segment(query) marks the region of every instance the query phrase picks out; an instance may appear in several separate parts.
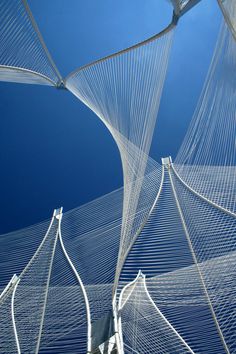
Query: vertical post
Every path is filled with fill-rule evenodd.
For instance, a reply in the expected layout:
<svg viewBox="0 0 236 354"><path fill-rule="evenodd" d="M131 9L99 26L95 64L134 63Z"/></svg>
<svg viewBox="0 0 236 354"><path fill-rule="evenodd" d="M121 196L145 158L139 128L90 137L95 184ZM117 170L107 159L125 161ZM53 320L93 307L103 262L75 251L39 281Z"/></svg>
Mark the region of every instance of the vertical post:
<svg viewBox="0 0 236 354"><path fill-rule="evenodd" d="M62 238L61 229L61 223L59 226L59 241L62 248L62 250L71 268L75 275L76 279L77 279L82 291L84 298L86 308L87 322L88 327L87 332L87 354L92 353L92 344L91 339L92 335L91 320L90 307L88 298L85 287L78 273L69 256L65 248L64 243Z"/></svg>
<svg viewBox="0 0 236 354"><path fill-rule="evenodd" d="M16 275L17 274L14 274L9 282L0 295L0 303L5 297L5 296L12 287L13 287L16 282L18 278Z"/></svg>
<svg viewBox="0 0 236 354"><path fill-rule="evenodd" d="M119 313L121 304L120 302L122 297L122 293L125 289L126 287L123 289L120 295L118 309L118 316L117 314L116 295L117 287L122 268L132 248L138 237L141 233L154 209L159 199L163 187L165 172L165 168L166 167L162 166L162 170L160 186L157 194L153 204L147 216L143 222L140 226L135 235L132 242L125 253L120 265L119 269L116 269L115 282L113 288L113 308L114 322L115 332L117 326L117 331L120 335L120 340L117 335L116 337L117 341L118 341L121 352L123 354L124 351L123 346L123 339L121 323L121 319ZM129 285L133 284L138 278L141 273L141 269L137 276Z"/></svg>
<svg viewBox="0 0 236 354"><path fill-rule="evenodd" d="M122 338L121 327L121 322L120 316L117 310L116 296L116 292L115 295L113 299L113 310L114 322L115 338L117 349L118 354L124 354L123 341L121 338ZM119 323L120 321L120 325L119 327Z"/></svg>
<svg viewBox="0 0 236 354"><path fill-rule="evenodd" d="M55 219L59 220L58 221L58 227L54 243L51 260L50 263L48 275L46 287L46 291L44 300L43 311L40 326L37 344L36 347L35 353L38 354L40 346L41 339L44 321L46 309L48 294L50 282L52 267L58 238L59 232L62 216L62 208L63 210L62 206L60 209L55 209L53 215L49 228L46 235L46 238L49 233Z"/></svg>
<svg viewBox="0 0 236 354"><path fill-rule="evenodd" d="M164 180L165 172L165 168L166 167L162 166L162 170L160 186L158 192L151 208L147 216L138 229L135 235L134 236L132 241L125 253L121 262L119 266L120 267L116 269L115 282L114 280L113 290L113 294L115 294L118 284L119 279L121 274L122 269L131 250L134 244L141 233L151 215L154 209L158 202L160 195L162 191Z"/></svg>
<svg viewBox="0 0 236 354"><path fill-rule="evenodd" d="M172 161L170 157L170 161L166 165L169 175L171 185L175 200L178 211L183 228L188 244L192 257L193 261L196 266L197 271L199 276L206 299L212 315L212 317L215 323L216 328L220 337L222 344L226 353L230 354L227 344L225 340L219 324L209 295L207 287L205 283L204 277L200 268L198 262L192 243L190 235L185 220L178 198L178 196L175 189L174 182L173 182L171 170L172 170Z"/></svg>
<svg viewBox="0 0 236 354"><path fill-rule="evenodd" d="M158 314L166 324L173 332L181 342L186 349L192 354L196 354L193 351L185 341L183 338L176 330L167 319L156 305L151 296L147 288L146 281L146 277L144 274L140 274L142 275L144 288L147 296L150 301L150 302L157 312Z"/></svg>
<svg viewBox="0 0 236 354"><path fill-rule="evenodd" d="M142 273L140 269L135 279L131 282L125 285L121 292L119 297L118 308L118 331L120 340L120 344L122 351L123 354L124 352L123 334L122 329L121 315L120 313L125 304L128 300L131 295L133 290L132 289L130 293L128 296L123 304L122 305L122 300L124 292L131 286L134 285L137 280L138 280Z"/></svg>
<svg viewBox="0 0 236 354"><path fill-rule="evenodd" d="M12 295L11 302L11 314L12 318L13 330L14 332L17 349L17 353L20 354L21 354L21 351L18 337L16 325L15 321L14 310L14 305L15 293L20 280L15 274L11 280L10 285L15 287L14 288Z"/></svg>
<svg viewBox="0 0 236 354"><path fill-rule="evenodd" d="M58 82L55 84L60 86L63 82L63 80L53 60L45 43L37 24L35 20L27 2L27 0L22 0L22 3L24 7L30 21L36 33L44 51L52 67L52 68L58 79Z"/></svg>

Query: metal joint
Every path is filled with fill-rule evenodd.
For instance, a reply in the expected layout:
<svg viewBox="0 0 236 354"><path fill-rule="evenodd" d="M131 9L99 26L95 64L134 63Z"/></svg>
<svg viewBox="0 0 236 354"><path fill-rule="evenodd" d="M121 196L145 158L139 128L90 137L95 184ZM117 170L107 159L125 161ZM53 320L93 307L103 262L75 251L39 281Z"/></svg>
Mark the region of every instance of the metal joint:
<svg viewBox="0 0 236 354"><path fill-rule="evenodd" d="M62 89L66 90L66 88L63 80L61 80L57 82L56 88L60 90L64 90Z"/></svg>
<svg viewBox="0 0 236 354"><path fill-rule="evenodd" d="M172 160L171 156L167 156L169 157L165 157L161 159L162 161L162 165L168 169L170 169L170 168L172 164Z"/></svg>
<svg viewBox="0 0 236 354"><path fill-rule="evenodd" d="M60 220L61 219L63 215L62 210L63 212L63 207L62 207L55 209L53 215L56 219Z"/></svg>

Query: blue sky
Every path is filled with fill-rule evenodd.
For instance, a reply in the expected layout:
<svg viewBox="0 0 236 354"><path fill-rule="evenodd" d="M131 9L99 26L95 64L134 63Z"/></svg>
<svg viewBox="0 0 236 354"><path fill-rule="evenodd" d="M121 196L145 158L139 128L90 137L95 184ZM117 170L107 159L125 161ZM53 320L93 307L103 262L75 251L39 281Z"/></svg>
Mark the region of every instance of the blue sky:
<svg viewBox="0 0 236 354"><path fill-rule="evenodd" d="M0 83L1 128L0 133L0 163L1 167L0 182L1 206L0 232L2 233L29 225L49 217L55 207L63 206L65 211L71 209L106 193L122 185L122 171L117 147L105 127L93 113L68 92L47 87L6 83ZM88 1L74 0L29 0L29 4L50 52L63 76L80 66L142 40L158 32L167 25L171 17L171 8L166 0L119 0ZM165 85L151 151L151 156L159 162L161 156L170 154L174 157L188 126L200 93L213 51L221 19L221 15L215 0L202 0L201 3L183 17L177 26Z"/></svg>

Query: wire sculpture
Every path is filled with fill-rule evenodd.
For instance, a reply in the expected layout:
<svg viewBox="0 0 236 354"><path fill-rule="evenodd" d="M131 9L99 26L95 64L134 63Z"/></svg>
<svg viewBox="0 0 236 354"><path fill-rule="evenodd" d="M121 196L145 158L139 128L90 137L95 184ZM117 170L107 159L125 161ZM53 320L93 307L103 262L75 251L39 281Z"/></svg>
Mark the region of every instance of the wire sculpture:
<svg viewBox="0 0 236 354"><path fill-rule="evenodd" d="M101 119L113 137L119 149L123 169L124 187L63 214L62 208L55 210L51 219L21 230L0 236L0 353L147 353L236 353L235 331L236 327L236 192L235 146L236 76L236 2L232 0L217 0L225 20L221 27L209 71L197 106L185 138L174 161L169 157L162 158L162 166L149 156L149 152L166 74L174 29L180 18L201 0L171 0L173 7L173 17L166 29L145 41L79 68L63 80L47 48L26 0L0 0L0 81L48 85L69 90Z"/></svg>

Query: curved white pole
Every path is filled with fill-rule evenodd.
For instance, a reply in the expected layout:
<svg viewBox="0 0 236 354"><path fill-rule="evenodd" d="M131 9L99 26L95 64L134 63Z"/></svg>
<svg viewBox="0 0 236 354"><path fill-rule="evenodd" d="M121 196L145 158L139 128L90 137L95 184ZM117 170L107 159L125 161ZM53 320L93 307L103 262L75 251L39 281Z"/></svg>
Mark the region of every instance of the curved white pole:
<svg viewBox="0 0 236 354"><path fill-rule="evenodd" d="M92 335L91 320L90 307L86 291L83 283L78 273L69 256L65 248L62 237L61 232L61 225L59 225L59 241L61 245L63 252L71 268L75 275L76 279L77 279L82 291L84 298L86 307L87 323L88 327L87 332L87 353L91 353L92 352L91 339Z"/></svg>
<svg viewBox="0 0 236 354"><path fill-rule="evenodd" d="M134 280L125 285L121 292L119 297L119 301L118 310L120 311L124 306L128 300L131 295L133 291L133 290L130 292L123 304L122 303L122 299L123 295L127 288L128 288L134 284L138 279L141 275L142 273L140 269L137 275Z"/></svg>
<svg viewBox="0 0 236 354"><path fill-rule="evenodd" d="M22 277L24 273L25 273L32 263L37 256L43 246L45 241L47 238L53 223L55 214L55 210L51 219L48 229L45 235L38 248L34 254L29 262L21 273L19 277L20 278Z"/></svg>
<svg viewBox="0 0 236 354"><path fill-rule="evenodd" d="M17 349L17 353L20 354L21 354L21 351L18 337L16 325L15 321L14 310L14 305L15 293L18 285L20 281L20 279L18 279L15 284L14 289L12 294L11 303L11 312L13 328L15 338Z"/></svg>
<svg viewBox="0 0 236 354"><path fill-rule="evenodd" d="M112 302L113 308L114 324L115 338L117 349L117 353L120 354L124 354L124 351L122 343L122 333L120 333L120 330L118 321L117 305L116 301L116 297L115 295Z"/></svg>
<svg viewBox="0 0 236 354"><path fill-rule="evenodd" d="M48 59L55 73L58 78L59 82L58 84L59 84L63 81L61 76L50 54L48 48L47 48L43 38L36 22L31 11L27 2L27 0L22 0L22 3L25 9L31 23L35 31Z"/></svg>
<svg viewBox="0 0 236 354"><path fill-rule="evenodd" d="M42 315L39 332L37 344L35 353L38 354L40 347L40 345L42 333L44 321L46 310L48 294L51 276L52 269L55 252L58 238L58 231L60 227L62 214L62 207L60 210L60 214L57 214L57 210L54 210L53 219L52 219L54 222L55 218L59 220L58 224L58 228L56 236L54 242L52 254L48 275L46 287L46 291L44 301L44 303ZM50 228L47 233L47 235L50 230ZM53 222L51 225L52 226Z"/></svg>
<svg viewBox="0 0 236 354"><path fill-rule="evenodd" d="M132 248L138 237L142 231L151 215L159 199L163 186L164 181L165 169L163 165L162 167L162 173L160 186L158 192L151 208L147 216L143 222L140 226L136 233L136 234L133 239L124 256L121 264L119 269L116 270L116 275L115 277L116 281L114 284L113 288L113 292L116 292L118 283L122 269L127 258ZM119 260L119 255L118 258Z"/></svg>
<svg viewBox="0 0 236 354"><path fill-rule="evenodd" d="M5 298L5 296L10 288L15 284L18 278L16 275L17 274L14 274L9 282L1 293L0 296L0 302L4 300L3 299Z"/></svg>
<svg viewBox="0 0 236 354"><path fill-rule="evenodd" d="M171 170L173 170L173 166L171 163L168 167L169 176L172 189L179 214L182 224L183 228L189 247L193 260L193 261L196 266L203 289L205 295L212 315L214 321L219 335L225 351L228 354L230 354L230 352L227 345L222 332L215 313L208 291L203 275L199 266L198 262L192 243L191 239L185 220L180 204L178 198L175 188L171 173ZM208 203L212 204L212 202L208 201ZM202 199L206 199L205 198L201 196ZM196 192L194 194L198 195Z"/></svg>
<svg viewBox="0 0 236 354"><path fill-rule="evenodd" d="M124 345L123 338L122 325L120 312L130 297L134 289L134 288L132 289L126 299L122 305L122 298L125 291L136 282L141 275L141 271L140 269L135 279L131 282L125 285L121 292L119 297L118 308L118 330L120 341L121 353L123 354L124 352Z"/></svg>
<svg viewBox="0 0 236 354"><path fill-rule="evenodd" d="M110 59L116 57L147 44L148 43L152 42L157 39L163 36L172 30L177 24L178 20L178 16L174 13L173 13L171 22L167 27L157 34L145 40L125 49L102 58L89 63L81 67L76 69L67 76L64 81L66 86L67 81L72 77L76 75L79 72L85 69Z"/></svg>
<svg viewBox="0 0 236 354"><path fill-rule="evenodd" d="M189 351L192 354L194 354L193 350L192 350L182 337L175 329L168 320L162 313L158 307L156 305L151 297L147 288L146 281L146 276L142 274L143 279L144 283L144 288L147 295L151 303L161 317L170 328L176 335L183 344Z"/></svg>
<svg viewBox="0 0 236 354"><path fill-rule="evenodd" d="M4 295L13 283L14 287L15 285L13 292L11 302L11 310L13 327L15 336L18 354L21 354L20 347L17 332L14 313L14 304L15 294L16 290L21 278L30 266L34 260L37 256L43 246L45 241L47 238L54 221L54 219L56 215L56 211L54 211L53 216L51 220L47 231L41 243L33 256L30 261L17 279L16 275L14 275L9 283L6 288L1 295ZM45 311L46 307L47 295L49 283L51 271L53 258L55 251L57 236L54 245L53 253L49 274L47 285L47 290L45 298L43 313L41 322L37 345L36 348L36 353L38 353L39 349L40 342L42 330L44 319ZM14 285L14 281L16 281L16 284Z"/></svg>
<svg viewBox="0 0 236 354"><path fill-rule="evenodd" d="M115 282L113 286L113 306L114 324L116 336L116 340L118 352L119 353L123 354L124 352L123 338L122 331L121 319L119 315L119 313L121 302L121 297L124 292L125 288L122 291L119 298L118 311L118 315L117 313L116 296L117 290L117 286L121 271L126 260L135 242L145 226L156 205L158 201L163 187L165 170L164 166L162 166L162 173L160 186L158 192L151 208L146 219L144 221L140 226L136 233L135 237L134 237L132 242L128 248L125 254L121 264L120 268L116 270ZM141 271L140 270L137 276L132 283L136 281L141 273ZM127 286L131 285L131 283L129 283L126 287L127 289Z"/></svg>
<svg viewBox="0 0 236 354"><path fill-rule="evenodd" d="M223 207L216 203L205 197L201 194L188 185L180 176L175 169L173 164L172 163L171 167L175 175L180 182L191 192L201 199L215 208L216 208L228 215L233 217L236 218L236 214L229 210Z"/></svg>
<svg viewBox="0 0 236 354"><path fill-rule="evenodd" d="M19 67L4 65L0 65L0 71L1 73L1 69L5 69L19 72L31 74L32 75L40 78L48 82L47 85L54 86L55 86L55 84L51 79L46 76L42 74L29 69Z"/></svg>

